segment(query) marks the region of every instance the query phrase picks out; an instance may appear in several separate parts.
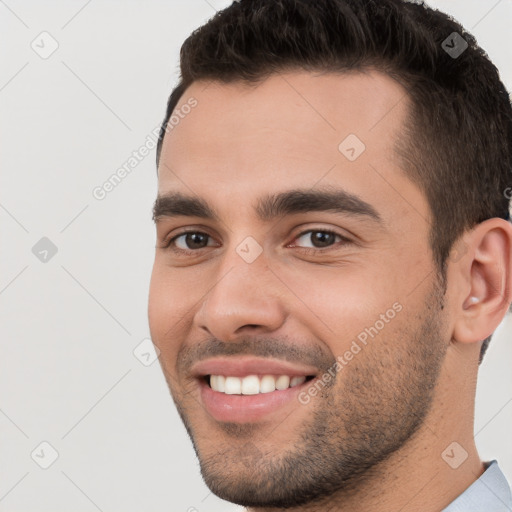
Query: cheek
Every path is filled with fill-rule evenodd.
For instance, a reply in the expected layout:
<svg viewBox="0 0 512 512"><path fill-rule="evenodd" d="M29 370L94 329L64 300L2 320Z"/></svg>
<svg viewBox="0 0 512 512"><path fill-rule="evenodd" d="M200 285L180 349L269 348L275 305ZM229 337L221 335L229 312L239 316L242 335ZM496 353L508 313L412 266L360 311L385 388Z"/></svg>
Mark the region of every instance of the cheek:
<svg viewBox="0 0 512 512"><path fill-rule="evenodd" d="M300 322L307 325L310 330L319 339L324 340L333 356L343 355L351 347L353 340L359 340L362 347L365 342L382 337L385 333L390 334L401 321L408 291L405 281L397 279L397 270L388 264L363 266L353 262L349 265L337 267L312 267L306 272L302 272L298 275L288 274L285 281L299 300L295 300L296 307L295 314L300 317Z"/></svg>
<svg viewBox="0 0 512 512"><path fill-rule="evenodd" d="M371 276L367 269L357 268L352 264L344 267L312 267L306 272L294 275L290 274L284 279L297 299L296 303L308 318L326 332L326 337L339 336L343 339L347 334L351 334L358 328L381 311L381 304L391 297L388 292L384 297L381 288L375 281L375 276Z"/></svg>
<svg viewBox="0 0 512 512"><path fill-rule="evenodd" d="M188 283L184 283L182 279L175 279L176 274L169 270L155 264L152 274L150 283L148 307L148 318L151 336L154 343L166 358L176 352L185 336L190 322L193 306L197 301L193 286Z"/></svg>

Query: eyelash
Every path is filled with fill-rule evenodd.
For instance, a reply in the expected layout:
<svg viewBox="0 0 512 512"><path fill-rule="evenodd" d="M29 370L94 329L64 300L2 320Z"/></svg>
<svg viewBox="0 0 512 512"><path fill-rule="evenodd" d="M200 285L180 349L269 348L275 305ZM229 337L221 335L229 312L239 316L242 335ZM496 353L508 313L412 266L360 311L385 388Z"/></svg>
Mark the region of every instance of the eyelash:
<svg viewBox="0 0 512 512"><path fill-rule="evenodd" d="M205 249L209 246L194 250L178 249L174 246L174 241L180 237L191 233L205 235L210 238L214 238L207 233L195 230L186 230L170 238L165 239L162 246L163 249L167 249L177 254L187 256L196 255L201 249ZM309 229L298 234L294 239L295 241L308 233L318 232L333 235L339 237L344 244L352 243L350 239L330 229ZM334 249L336 249L336 244L325 248L295 247L306 254L317 253L324 253Z"/></svg>

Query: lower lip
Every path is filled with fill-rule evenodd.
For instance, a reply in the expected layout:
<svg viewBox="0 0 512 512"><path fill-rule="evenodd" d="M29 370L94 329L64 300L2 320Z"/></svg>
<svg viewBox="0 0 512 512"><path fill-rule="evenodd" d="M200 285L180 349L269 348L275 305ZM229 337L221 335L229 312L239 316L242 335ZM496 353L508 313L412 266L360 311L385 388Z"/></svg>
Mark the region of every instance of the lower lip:
<svg viewBox="0 0 512 512"><path fill-rule="evenodd" d="M281 409L286 406L294 403L299 407L301 404L298 398L299 393L312 384L314 380L314 378L299 385L282 390L278 390L267 393L261 393L253 395L231 395L216 391L211 388L206 381L202 380L200 382L201 399L208 413L216 420L222 422L232 422L241 423L254 422L263 419L270 414Z"/></svg>

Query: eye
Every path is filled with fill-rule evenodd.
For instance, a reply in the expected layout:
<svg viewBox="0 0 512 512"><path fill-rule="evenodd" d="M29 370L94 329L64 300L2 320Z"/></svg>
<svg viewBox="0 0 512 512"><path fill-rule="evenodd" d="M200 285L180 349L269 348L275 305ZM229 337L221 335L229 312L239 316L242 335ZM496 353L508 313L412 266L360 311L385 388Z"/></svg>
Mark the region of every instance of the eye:
<svg viewBox="0 0 512 512"><path fill-rule="evenodd" d="M336 249L336 242L341 242L342 244L352 243L349 239L340 234L328 229L310 229L299 234L288 247L295 247L303 252L310 253L315 253L328 252L331 248ZM199 250L209 247L218 245L208 243L213 238L205 232L189 230L180 233L168 239L164 240L162 248L167 249L179 255L192 255L197 254ZM302 244L295 242L303 240ZM308 246L308 240L310 245Z"/></svg>
<svg viewBox="0 0 512 512"><path fill-rule="evenodd" d="M350 243L349 239L333 231L326 229L317 229L315 230L309 230L302 232L299 236L294 239L294 242L303 239L307 244L308 240L311 245L303 247L298 247L308 252L324 252L329 249L338 241L346 243ZM296 246L295 242L292 246Z"/></svg>
<svg viewBox="0 0 512 512"><path fill-rule="evenodd" d="M191 254L208 246L208 239L212 238L206 233L198 231L185 231L165 241L163 247L177 253L187 254Z"/></svg>

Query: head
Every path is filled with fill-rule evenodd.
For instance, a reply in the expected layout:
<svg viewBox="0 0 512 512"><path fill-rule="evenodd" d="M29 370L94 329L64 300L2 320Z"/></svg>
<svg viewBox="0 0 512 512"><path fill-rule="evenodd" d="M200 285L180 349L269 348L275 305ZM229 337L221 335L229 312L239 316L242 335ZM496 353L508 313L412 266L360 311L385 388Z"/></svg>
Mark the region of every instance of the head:
<svg viewBox="0 0 512 512"><path fill-rule="evenodd" d="M315 2L283 0L243 0L218 13L185 41L181 51L181 80L170 97L157 148L159 195L153 212L157 225L157 248L150 292L149 315L152 339L161 351L160 362L179 412L196 449L205 481L220 497L248 506L292 506L320 500L337 492L350 492L389 458L421 436L424 423L450 395L446 382L458 371L461 384L477 369L491 335L510 305L510 257L511 229L508 219L512 163L512 112L509 97L496 69L470 34L448 16L419 4L394 0L320 0ZM287 398L265 415L258 413L258 401L232 415L212 404L210 372L258 374L267 361L270 375L283 370L306 381L280 393ZM452 48L463 48L453 33L464 39L468 47L456 56ZM278 370L274 362L281 361L289 369Z"/></svg>

